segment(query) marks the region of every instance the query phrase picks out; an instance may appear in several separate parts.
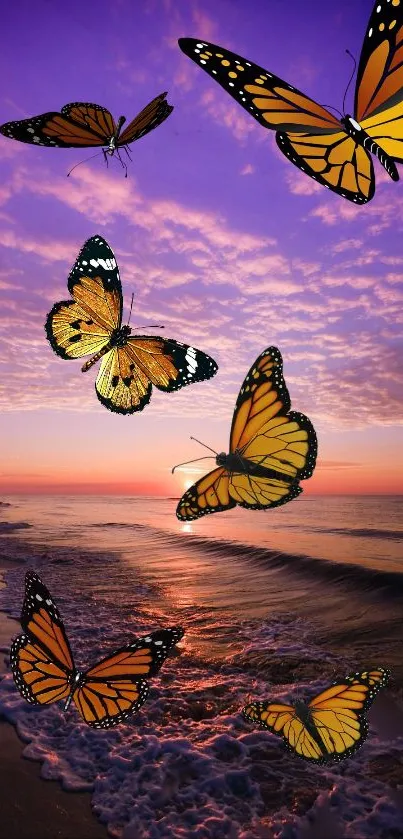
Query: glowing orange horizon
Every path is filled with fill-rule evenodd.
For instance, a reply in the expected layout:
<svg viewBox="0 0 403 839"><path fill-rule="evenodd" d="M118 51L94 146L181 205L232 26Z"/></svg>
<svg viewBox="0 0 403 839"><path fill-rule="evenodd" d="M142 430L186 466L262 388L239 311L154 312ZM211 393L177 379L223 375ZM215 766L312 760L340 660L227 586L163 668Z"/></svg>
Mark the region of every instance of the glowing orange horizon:
<svg viewBox="0 0 403 839"><path fill-rule="evenodd" d="M191 485L189 477L186 473L177 473L176 475L160 481L139 480L135 481L109 481L104 477L92 481L86 480L49 480L49 476L37 477L30 479L16 476L7 480L0 477L0 494L4 496L11 495L42 495L47 494L64 495L111 495L134 496L178 497ZM380 478L379 473L371 467L362 467L358 470L346 469L326 469L317 471L309 480L300 483L305 495L403 495L403 477L400 470L389 470ZM199 475L192 474L192 482L198 479Z"/></svg>

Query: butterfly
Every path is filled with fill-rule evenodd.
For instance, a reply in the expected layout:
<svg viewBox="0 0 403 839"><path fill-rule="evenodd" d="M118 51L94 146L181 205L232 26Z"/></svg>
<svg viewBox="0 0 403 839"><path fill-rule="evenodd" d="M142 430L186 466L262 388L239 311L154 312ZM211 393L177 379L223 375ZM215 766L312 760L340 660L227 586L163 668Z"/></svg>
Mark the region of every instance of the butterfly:
<svg viewBox="0 0 403 839"><path fill-rule="evenodd" d="M290 397L283 377L281 352L272 346L262 352L249 371L242 385L235 407L231 428L229 454L221 453L216 455L217 468L207 474L187 490L179 501L175 515L181 520L192 520L206 514L228 510L238 505L250 509L264 509L281 505L290 501L302 492L298 481L311 477L315 466L317 453L317 437L310 420L303 414L290 411Z"/></svg>
<svg viewBox="0 0 403 839"><path fill-rule="evenodd" d="M15 683L22 696L31 704L46 705L65 699L65 711L73 701L84 721L93 728L109 728L122 722L142 706L148 696L148 685L145 678L156 674L164 662L171 648L183 637L184 631L181 627L159 630L124 646L83 673L76 670L66 632L57 608L49 591L35 572L28 571L25 580L25 596L22 610L21 623L24 633L16 638L11 647L10 661Z"/></svg>
<svg viewBox="0 0 403 839"><path fill-rule="evenodd" d="M109 156L116 154L127 174L127 168L120 156L119 149L124 148L129 156L127 146L161 124L173 111L173 107L165 101L168 92L164 92L150 102L127 126L122 133L122 128L127 119L122 115L116 124L109 110L92 103L70 103L64 106L60 112L50 112L27 119L5 123L0 127L0 131L4 136L23 142L41 146L51 146L60 148L105 146L103 153L107 164Z"/></svg>
<svg viewBox="0 0 403 839"><path fill-rule="evenodd" d="M288 750L308 761L320 764L342 760L350 756L358 750L366 738L368 731L368 726L365 713L372 703L380 689L386 686L391 672L379 667L374 677L366 671L348 676L342 681L336 682L312 699L308 704L299 700L292 705L269 701L253 702L242 709L244 718L282 737Z"/></svg>
<svg viewBox="0 0 403 839"><path fill-rule="evenodd" d="M375 189L375 179L371 154L375 155L393 180L400 180L394 161L403 162L403 3L398 0L377 0L371 14L360 57L355 95L354 116L340 114L339 119L313 100L265 69L221 47L204 41L187 38L179 39L180 49L210 75L263 126L275 130L277 144L284 155L302 171L324 186L356 204L363 204L372 199Z"/></svg>
<svg viewBox="0 0 403 839"><path fill-rule="evenodd" d="M94 236L85 243L68 278L68 289L74 299L56 303L47 317L45 327L46 335L55 353L65 359L73 359L92 354L91 358L83 365L82 371L86 372L98 361L102 359L95 386L98 398L107 409L122 414L129 414L143 409L150 399L153 383L158 389L168 392L177 390L184 386L211 378L217 371L218 367L215 361L204 353L190 346L171 339L141 335L130 337L132 330L128 325L122 325L122 313L123 303L121 283L117 264L113 253L107 242L101 236Z"/></svg>

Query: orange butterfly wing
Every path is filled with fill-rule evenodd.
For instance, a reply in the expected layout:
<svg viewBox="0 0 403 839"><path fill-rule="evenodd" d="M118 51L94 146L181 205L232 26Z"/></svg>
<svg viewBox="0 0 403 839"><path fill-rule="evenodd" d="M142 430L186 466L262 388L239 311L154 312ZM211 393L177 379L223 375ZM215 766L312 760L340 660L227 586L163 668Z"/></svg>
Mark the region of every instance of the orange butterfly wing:
<svg viewBox="0 0 403 839"><path fill-rule="evenodd" d="M391 673L391 671L387 669L379 667L371 670L361 671L346 677L345 681L350 684L365 683L371 688L373 697L381 688L386 686L389 680Z"/></svg>
<svg viewBox="0 0 403 839"><path fill-rule="evenodd" d="M17 687L25 698L31 703L47 704L65 698L69 695L75 674L75 668L69 643L57 608L49 591L35 572L30 571L26 573L25 588L25 595L21 617L21 624L25 634L18 636L11 646L10 661L13 674Z"/></svg>
<svg viewBox="0 0 403 839"><path fill-rule="evenodd" d="M208 513L221 512L232 508L236 506L236 502L229 494L229 475L225 468L220 467L210 472L194 484L184 493L177 506L176 513L178 519L184 521L196 519Z"/></svg>
<svg viewBox="0 0 403 839"><path fill-rule="evenodd" d="M371 157L366 150L344 131L343 127L336 133L327 135L310 133L280 132L276 133L276 141L279 148L288 159L302 171L318 183L335 192L342 197L357 204L363 204L372 199L375 191L374 169Z"/></svg>
<svg viewBox="0 0 403 839"><path fill-rule="evenodd" d="M322 762L322 753L320 747L299 718L294 707L286 704L261 701L251 703L243 709L243 717L248 721L268 730L272 733L281 736L287 749L297 755L313 762Z"/></svg>
<svg viewBox="0 0 403 839"><path fill-rule="evenodd" d="M291 403L289 393L283 377L283 359L277 347L269 347L261 353L246 376L238 396L234 412L230 436L230 453L238 449L243 456L290 479L306 479L312 475L316 463L317 447L316 434L310 421L302 414L290 411Z"/></svg>
<svg viewBox="0 0 403 839"><path fill-rule="evenodd" d="M178 43L181 50L216 81L250 114L264 127L282 131L303 131L312 130L316 133L333 133L340 130L340 121L327 110L292 86L263 68L224 48L214 44L189 38L181 38Z"/></svg>
<svg viewBox="0 0 403 839"><path fill-rule="evenodd" d="M66 671L71 673L74 669L73 659L70 647L60 615L49 591L35 572L31 571L26 573L25 588L25 595L21 617L21 625L26 635L48 653L49 657Z"/></svg>
<svg viewBox="0 0 403 839"><path fill-rule="evenodd" d="M117 130L117 126L111 113L104 107L91 103L82 103L78 102L66 104L61 110L61 113L76 124L80 125L85 131L89 131L99 140L98 144L103 145L108 143Z"/></svg>
<svg viewBox="0 0 403 839"><path fill-rule="evenodd" d="M120 328L122 315L123 301L119 271L114 255L107 242L101 236L94 236L85 242L68 277L68 289L73 298L55 304L46 319L45 328L46 335L55 353L65 359L79 358L85 355L94 355L105 347L110 340L114 330Z"/></svg>
<svg viewBox="0 0 403 839"><path fill-rule="evenodd" d="M368 25L363 44L357 75L354 110L356 119L361 123L372 116L394 106L403 100L403 4L392 0L392 2L375 3Z"/></svg>
<svg viewBox="0 0 403 839"><path fill-rule="evenodd" d="M70 695L73 673L66 672L66 669L55 663L40 645L36 644L26 635L20 635L12 644L10 652L10 663L16 685L23 697L29 702L35 704L49 704L66 698Z"/></svg>
<svg viewBox="0 0 403 839"><path fill-rule="evenodd" d="M152 100L129 124L118 138L117 145L122 146L133 142L148 133L162 123L170 115L173 110L173 106L169 105L166 101L167 92L164 92Z"/></svg>
<svg viewBox="0 0 403 839"><path fill-rule="evenodd" d="M111 114L107 109L92 103L71 103L64 106L60 112L49 112L23 120L9 122L0 127L0 132L5 136L19 141L41 146L50 146L64 148L105 146L109 144L110 139L116 130L116 125Z"/></svg>
<svg viewBox="0 0 403 839"><path fill-rule="evenodd" d="M181 627L175 627L165 630L159 630L124 647L107 657L90 669L81 677L80 682L73 695L73 699L84 721L93 728L109 728L121 723L129 716L136 712L144 703L148 695L148 685L143 678L155 675L163 664L172 647L183 637L184 631Z"/></svg>

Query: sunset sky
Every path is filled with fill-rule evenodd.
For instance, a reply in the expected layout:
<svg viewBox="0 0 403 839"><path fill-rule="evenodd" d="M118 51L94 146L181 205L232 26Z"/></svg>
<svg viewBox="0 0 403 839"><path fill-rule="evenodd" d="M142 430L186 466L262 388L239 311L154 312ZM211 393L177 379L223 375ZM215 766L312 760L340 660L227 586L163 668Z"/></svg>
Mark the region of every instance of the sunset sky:
<svg viewBox="0 0 403 839"><path fill-rule="evenodd" d="M263 349L273 343L280 348L293 408L309 415L318 434L319 454L315 475L302 485L306 493L403 493L402 407L403 281L403 182L393 183L376 162L377 190L368 206L356 207L301 174L277 149L273 132L265 130L177 48L178 37L209 39L267 68L322 103L340 108L352 67L347 48L358 58L373 0L341 0L337 3L266 0L100 0L97 4L75 0L21 0L7 5L2 15L0 123L58 109L72 101L96 102L129 119L164 89L175 110L165 123L133 146L128 179L114 159L107 170L101 156L80 166L67 178L67 171L93 151L37 148L0 137L0 449L0 492L79 492L178 495L196 476L197 465L171 475L173 464L204 455L191 434L219 451L227 450L233 406L245 373ZM215 358L220 370L214 379L169 395L154 390L149 406L136 415L114 416L97 401L94 387L96 367L82 375L80 361L64 361L55 355L45 337L43 322L55 302L67 298L67 276L85 239L101 234L112 247L120 268L127 319L131 294L135 296L131 325L164 323L166 336L195 345ZM347 113L352 111L353 85L347 97Z"/></svg>

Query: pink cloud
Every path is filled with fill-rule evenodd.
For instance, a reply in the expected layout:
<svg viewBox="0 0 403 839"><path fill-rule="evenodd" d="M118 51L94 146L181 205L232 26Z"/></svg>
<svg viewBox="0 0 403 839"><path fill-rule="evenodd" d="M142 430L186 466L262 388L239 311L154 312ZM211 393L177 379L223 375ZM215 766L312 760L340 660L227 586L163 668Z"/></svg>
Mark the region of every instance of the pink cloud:
<svg viewBox="0 0 403 839"><path fill-rule="evenodd" d="M362 248L363 246L363 241L360 239L349 238L351 239L344 239L332 246L331 250L333 254L344 252L346 250Z"/></svg>
<svg viewBox="0 0 403 839"><path fill-rule="evenodd" d="M297 167L293 167L294 171L287 171L285 177L289 190L293 194L298 195L309 196L318 193L324 188L311 178L297 169Z"/></svg>
<svg viewBox="0 0 403 839"><path fill-rule="evenodd" d="M243 176L255 173L256 169L252 164L248 163L249 164L245 164L245 165L240 172L240 175Z"/></svg>
<svg viewBox="0 0 403 839"><path fill-rule="evenodd" d="M257 122L246 115L244 111L235 103L221 90L214 87L210 87L202 94L200 102L204 112L212 119L221 126L224 126L229 129L237 141L244 145L247 143L249 135L256 134L261 137L262 131Z"/></svg>
<svg viewBox="0 0 403 839"><path fill-rule="evenodd" d="M4 247L17 249L22 252L33 253L50 262L70 259L71 255L74 250L74 245L58 241L42 242L27 238L24 234L18 235L12 230L4 230L0 232L0 244Z"/></svg>

